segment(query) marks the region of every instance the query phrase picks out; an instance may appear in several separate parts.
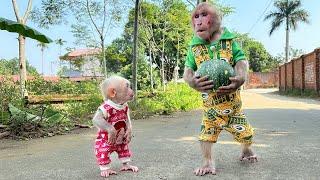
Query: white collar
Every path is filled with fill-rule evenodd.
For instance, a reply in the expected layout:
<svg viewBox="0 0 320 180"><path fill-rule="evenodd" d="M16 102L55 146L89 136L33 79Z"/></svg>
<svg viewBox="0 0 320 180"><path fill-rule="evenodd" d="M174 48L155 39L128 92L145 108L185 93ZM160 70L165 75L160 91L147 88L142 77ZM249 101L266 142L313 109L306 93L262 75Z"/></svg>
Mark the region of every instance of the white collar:
<svg viewBox="0 0 320 180"><path fill-rule="evenodd" d="M127 103L123 104L124 105L118 104L117 104L109 99L105 101L107 102L106 103L114 108L118 110L120 110L124 109L127 105Z"/></svg>

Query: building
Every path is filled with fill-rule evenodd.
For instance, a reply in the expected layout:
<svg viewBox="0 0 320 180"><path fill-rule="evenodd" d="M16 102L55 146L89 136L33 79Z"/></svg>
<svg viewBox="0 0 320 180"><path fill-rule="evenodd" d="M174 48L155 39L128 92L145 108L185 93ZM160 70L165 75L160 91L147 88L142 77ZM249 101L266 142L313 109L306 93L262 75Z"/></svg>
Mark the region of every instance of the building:
<svg viewBox="0 0 320 180"><path fill-rule="evenodd" d="M65 66L63 71L61 75L61 77L73 78L76 77L103 77L103 67L98 57L101 53L101 49L95 49L78 49L70 52L65 55L60 57L61 62L62 61L69 62L69 66Z"/></svg>

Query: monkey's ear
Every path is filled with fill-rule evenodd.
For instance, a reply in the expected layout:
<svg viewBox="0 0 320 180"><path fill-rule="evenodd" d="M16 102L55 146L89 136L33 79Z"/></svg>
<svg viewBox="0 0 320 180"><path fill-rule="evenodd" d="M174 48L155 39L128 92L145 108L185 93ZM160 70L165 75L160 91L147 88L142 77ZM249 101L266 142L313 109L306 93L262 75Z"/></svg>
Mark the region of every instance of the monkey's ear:
<svg viewBox="0 0 320 180"><path fill-rule="evenodd" d="M112 98L114 98L116 96L116 92L115 88L108 88L107 92L109 97Z"/></svg>

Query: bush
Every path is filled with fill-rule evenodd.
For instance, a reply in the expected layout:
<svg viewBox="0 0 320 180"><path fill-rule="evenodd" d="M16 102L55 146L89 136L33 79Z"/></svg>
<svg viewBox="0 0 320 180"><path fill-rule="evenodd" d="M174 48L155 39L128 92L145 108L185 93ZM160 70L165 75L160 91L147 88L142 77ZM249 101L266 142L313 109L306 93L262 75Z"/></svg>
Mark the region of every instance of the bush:
<svg viewBox="0 0 320 180"><path fill-rule="evenodd" d="M67 79L61 79L57 82L46 81L41 77L37 76L36 79L29 81L27 85L27 89L29 93L35 95L56 94L89 94L96 91L99 82L96 80L84 81L78 82L74 82Z"/></svg>
<svg viewBox="0 0 320 180"><path fill-rule="evenodd" d="M145 117L155 114L169 114L176 111L185 111L201 107L202 103L199 93L189 87L187 84L183 83L177 84L173 83L169 83L165 92L164 92L159 89L154 93L151 93L147 96L138 99L136 104L130 103L131 110L134 118L138 118Z"/></svg>
<svg viewBox="0 0 320 180"><path fill-rule="evenodd" d="M7 78L2 78L0 81L0 99L1 103L0 116L0 124L8 124L9 118L8 119L9 113L9 103L11 103L17 105L21 105L22 103L20 96L19 89L20 91L19 85L11 80L10 80Z"/></svg>
<svg viewBox="0 0 320 180"><path fill-rule="evenodd" d="M9 119L9 127L11 134L11 136L19 138L23 137L28 138L48 136L52 136L56 134L61 134L69 130L72 126L71 121L63 114L56 110L51 106L39 105L41 106L36 106L29 108L18 108L10 104L9 105L9 109L11 115Z"/></svg>
<svg viewBox="0 0 320 180"><path fill-rule="evenodd" d="M52 136L56 134L61 134L74 128L78 124L91 125L92 116L103 101L99 88L99 82L94 80L81 82L74 82L66 80L62 80L58 82L46 82L41 77L34 80L28 82L28 89L30 94L40 95L61 94L88 94L88 99L81 101L70 101L57 105L49 105L51 104L29 106L28 108L24 107L20 100L19 93L19 88L18 84L8 81L4 81L0 85L2 104L0 115L1 119L0 124L8 125L12 137L23 137L30 138L35 137ZM138 92L139 97L136 103L130 102L129 104L132 114L132 118L142 118L158 114L169 114L176 111L186 111L192 109L199 108L202 103L199 93L190 88L187 84L181 83L169 83L165 92L163 92L161 86L152 93L145 89ZM12 104L11 110L13 110L9 115L9 104Z"/></svg>

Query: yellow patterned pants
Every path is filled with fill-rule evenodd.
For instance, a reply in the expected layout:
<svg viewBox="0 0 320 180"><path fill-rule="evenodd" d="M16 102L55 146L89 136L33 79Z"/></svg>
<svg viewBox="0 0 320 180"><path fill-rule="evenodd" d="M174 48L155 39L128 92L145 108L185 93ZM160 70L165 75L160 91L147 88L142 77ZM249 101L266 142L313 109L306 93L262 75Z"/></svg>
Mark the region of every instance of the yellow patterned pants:
<svg viewBox="0 0 320 180"><path fill-rule="evenodd" d="M251 126L247 120L241 108L242 104L239 90L235 92L227 95L217 96L216 93L212 93L208 94L204 93L202 95L204 108L204 112L202 121L201 126L201 132L199 136L199 140L202 141L217 142L218 137L221 131L225 130L231 133L237 142L247 144L251 144L254 132L253 128Z"/></svg>

